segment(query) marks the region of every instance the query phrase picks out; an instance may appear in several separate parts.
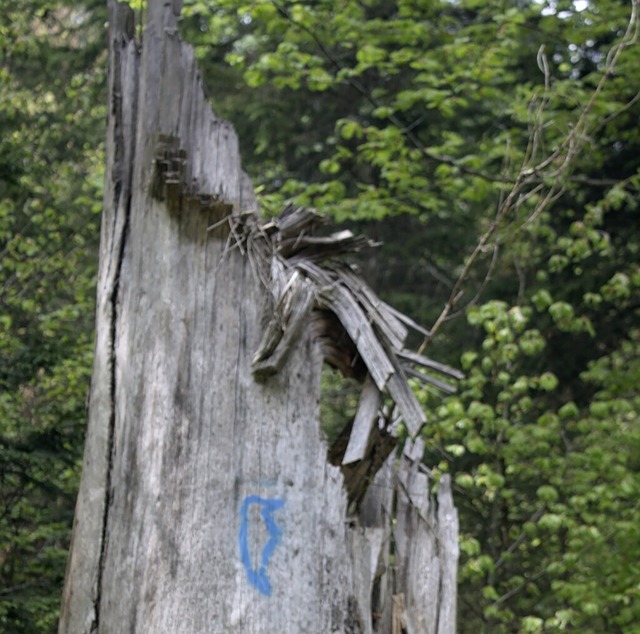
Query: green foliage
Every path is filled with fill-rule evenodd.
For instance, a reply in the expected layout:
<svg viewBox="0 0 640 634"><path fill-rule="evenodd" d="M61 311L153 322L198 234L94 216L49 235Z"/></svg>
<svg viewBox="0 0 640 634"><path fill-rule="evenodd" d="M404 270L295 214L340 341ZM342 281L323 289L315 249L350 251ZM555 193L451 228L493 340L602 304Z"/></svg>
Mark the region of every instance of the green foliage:
<svg viewBox="0 0 640 634"><path fill-rule="evenodd" d="M460 393L439 403L427 392L422 397L435 411L426 435L430 449L430 462L453 474L463 533L461 540L461 631L495 632L530 631L632 632L640 617L638 598L638 564L640 512L636 499L640 490L639 454L640 436L640 333L634 329L616 353L599 358L578 379L595 392L591 401L583 407L564 401L566 389L552 372L535 370L543 366L547 341L532 325L540 316L535 310L494 301L469 311L468 322L484 332L481 343L482 353L465 353L462 362L468 372Z"/></svg>
<svg viewBox="0 0 640 634"><path fill-rule="evenodd" d="M34 0L6 5L0 17L0 38L3 63L0 69L0 247L0 500L0 631L10 633L55 632L78 479L87 392L91 366L96 263L103 168L104 72L101 67L106 58L101 39L104 10L98 3L44 2Z"/></svg>

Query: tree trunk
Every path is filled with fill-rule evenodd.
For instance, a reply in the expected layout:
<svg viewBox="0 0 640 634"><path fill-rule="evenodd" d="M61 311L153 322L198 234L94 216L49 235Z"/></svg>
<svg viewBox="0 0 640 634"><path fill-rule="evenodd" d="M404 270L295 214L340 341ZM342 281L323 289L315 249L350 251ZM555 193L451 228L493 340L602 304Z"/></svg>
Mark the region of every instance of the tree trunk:
<svg viewBox="0 0 640 634"><path fill-rule="evenodd" d="M142 54L134 38L131 10L110 0L110 53L107 167L98 290L96 347L84 463L59 627L60 634L270 632L311 633L396 632L404 611L393 608L392 595L406 594L406 607L419 611L426 607L419 592L407 591L408 572L400 584L389 567L390 524L395 478L390 458L363 500L366 487L344 486L351 476L375 471L392 449L365 463L365 449L357 449L360 471L329 463L319 424L320 369L325 351L308 317L313 293L308 289L287 305L287 319L298 324L272 345L287 351L269 372L256 362L256 351L265 349L263 316L280 307L265 286L260 267L238 228L256 207L250 184L241 169L236 136L230 125L215 118L206 102L191 48L179 42L174 7L160 0L149 0ZM430 626L408 624L406 632L437 632ZM373 446L375 433L369 429L370 442L358 432L358 446ZM294 285L293 274L281 290L282 298ZM348 510L357 500L362 523ZM438 634L455 631L455 623L437 629ZM403 375L398 364L390 391ZM419 531L414 525L408 535L413 540ZM320 307L332 306L329 296Z"/></svg>

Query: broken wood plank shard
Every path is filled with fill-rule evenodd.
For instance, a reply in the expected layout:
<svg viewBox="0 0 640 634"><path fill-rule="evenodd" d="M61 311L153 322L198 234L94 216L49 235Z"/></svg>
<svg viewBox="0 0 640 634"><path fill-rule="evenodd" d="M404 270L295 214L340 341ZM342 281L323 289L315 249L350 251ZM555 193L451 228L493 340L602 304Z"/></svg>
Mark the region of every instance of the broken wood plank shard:
<svg viewBox="0 0 640 634"><path fill-rule="evenodd" d="M409 440L404 446L400 463L398 479L400 485L397 501L397 522L393 529L396 547L396 573L406 591L403 605L399 607L399 613L404 617L406 630L412 632L432 632L436 634L452 633L456 631L456 595L454 591L459 553L458 539L459 529L457 512L453 504L450 475L444 474L440 480L436 499L429 492L429 478L422 468L424 442L418 438L415 443ZM415 610L417 605L429 607L422 610Z"/></svg>
<svg viewBox="0 0 640 634"><path fill-rule="evenodd" d="M379 414L379 410L382 403L382 395L369 375L368 375L364 383L349 439L349 442L341 464L345 465L362 460L365 456L367 448L373 427L378 422Z"/></svg>
<svg viewBox="0 0 640 634"><path fill-rule="evenodd" d="M312 309L314 297L310 282L302 278L299 283L294 284L285 295L286 299L279 314L275 314L266 328L260 346L253 359L252 364L254 375L264 377L274 374L281 369L290 351L297 343L302 335Z"/></svg>

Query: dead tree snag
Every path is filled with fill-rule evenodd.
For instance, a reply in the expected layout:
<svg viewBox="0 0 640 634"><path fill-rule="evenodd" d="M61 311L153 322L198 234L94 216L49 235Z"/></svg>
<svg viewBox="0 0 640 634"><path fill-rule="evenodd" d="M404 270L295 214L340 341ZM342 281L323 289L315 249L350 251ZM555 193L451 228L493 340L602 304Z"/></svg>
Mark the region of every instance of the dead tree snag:
<svg viewBox="0 0 640 634"><path fill-rule="evenodd" d="M96 349L84 462L59 630L60 634L262 632L318 633L395 632L405 623L407 632L453 633L456 625L439 599L434 609L436 629L422 629L420 612L433 607L411 584L422 582L411 562L424 532L414 486L396 474L394 422L399 415L414 436L426 420L406 381L418 366L456 377L456 372L404 349L409 321L379 300L340 257L368 242L345 231L320 238L313 231L324 220L313 211L288 207L276 220L260 220L248 177L241 170L236 136L230 125L215 118L205 98L192 50L177 37L176 18L180 3L149 0L142 52L134 40L130 9L110 0L110 52L107 166L98 291ZM364 381L357 417L328 454L319 426L320 369L323 359ZM457 532L452 519L449 542L438 541L427 558L430 567L448 561L449 573L436 573L439 580L455 578ZM390 523L397 484L408 491L403 536ZM401 565L391 566L390 544L406 544ZM439 581L438 592L455 605L455 588ZM439 507L455 514L445 485ZM383 392L396 404L391 412L380 411ZM422 379L448 389L442 380L419 372ZM418 477L421 499L430 499L426 483ZM413 450L411 470L421 462Z"/></svg>

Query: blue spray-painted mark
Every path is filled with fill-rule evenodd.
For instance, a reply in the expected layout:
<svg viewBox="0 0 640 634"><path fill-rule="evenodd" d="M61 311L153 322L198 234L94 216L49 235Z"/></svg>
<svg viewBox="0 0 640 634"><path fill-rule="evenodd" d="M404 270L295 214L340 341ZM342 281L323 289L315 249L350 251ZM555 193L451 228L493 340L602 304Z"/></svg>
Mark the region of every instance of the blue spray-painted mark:
<svg viewBox="0 0 640 634"><path fill-rule="evenodd" d="M273 518L272 513L284 506L284 500L278 499L268 499L253 495L245 498L240 509L241 521L239 536L239 542L241 559L246 571L250 583L266 596L271 596L271 585L266 570L269 560L280 540L282 531ZM262 507L261 513L269 538L262 551L260 565L256 570L252 567L249 549L248 531L249 525L249 507L255 503Z"/></svg>

